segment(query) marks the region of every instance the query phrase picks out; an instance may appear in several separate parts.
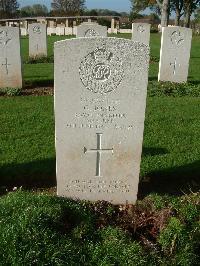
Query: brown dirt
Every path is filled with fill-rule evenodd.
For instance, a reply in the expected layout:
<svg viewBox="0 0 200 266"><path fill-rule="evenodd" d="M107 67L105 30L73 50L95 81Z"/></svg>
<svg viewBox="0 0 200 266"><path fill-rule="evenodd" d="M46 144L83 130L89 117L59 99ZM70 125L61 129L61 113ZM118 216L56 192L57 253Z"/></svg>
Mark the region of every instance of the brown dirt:
<svg viewBox="0 0 200 266"><path fill-rule="evenodd" d="M159 249L157 243L157 239L159 235L162 230L166 226L168 222L170 217L174 216L174 210L168 207L160 210L156 210L153 206L152 201L145 200L141 206L141 204L131 205L121 205L115 206L107 202L101 201L96 203L90 204L91 211L95 214L96 218L96 224L97 228L101 228L110 225L118 226L119 227L130 234L135 239L139 240L146 248L155 250ZM111 212L108 212L110 208Z"/></svg>
<svg viewBox="0 0 200 266"><path fill-rule="evenodd" d="M28 88L24 88L22 91L21 95L24 96L42 96L49 95L53 96L54 94L54 88L52 87L38 87L34 88L26 87Z"/></svg>

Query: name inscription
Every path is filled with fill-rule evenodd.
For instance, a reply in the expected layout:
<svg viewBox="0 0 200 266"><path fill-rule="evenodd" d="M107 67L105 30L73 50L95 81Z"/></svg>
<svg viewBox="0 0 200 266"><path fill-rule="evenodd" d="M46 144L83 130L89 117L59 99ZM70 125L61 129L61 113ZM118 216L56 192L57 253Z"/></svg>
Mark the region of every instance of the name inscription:
<svg viewBox="0 0 200 266"><path fill-rule="evenodd" d="M109 100L105 98L96 98L88 99L81 96L80 103L81 101L82 110L74 114L74 119L66 124L66 127L74 129L77 128L82 129L80 128L103 129L110 128L118 130L132 130L136 127L130 123L127 123L127 113L121 112L120 107L120 100Z"/></svg>
<svg viewBox="0 0 200 266"><path fill-rule="evenodd" d="M65 189L66 192L77 193L106 193L110 194L117 193L130 193L130 189L131 187L129 184L122 180L94 180L88 179L82 180L76 179L78 180L69 180L68 184L66 184Z"/></svg>

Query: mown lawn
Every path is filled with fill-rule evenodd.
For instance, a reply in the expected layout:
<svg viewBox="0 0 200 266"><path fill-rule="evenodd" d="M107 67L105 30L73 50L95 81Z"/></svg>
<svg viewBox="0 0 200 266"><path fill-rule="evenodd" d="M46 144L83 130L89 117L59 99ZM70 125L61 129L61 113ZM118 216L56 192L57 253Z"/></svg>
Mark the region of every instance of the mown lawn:
<svg viewBox="0 0 200 266"><path fill-rule="evenodd" d="M187 97L148 97L145 127L144 144L141 169L141 176L149 182L142 184L142 187L148 185L148 192L158 192L181 193L181 189L189 189L192 183L197 190L197 180L200 176L199 168L200 164L199 137L200 125L200 102L199 98ZM0 167L1 185L13 185L30 184L31 186L45 184L50 186L55 184L55 165L54 132L53 97L49 96L28 97L0 98L0 118L1 122L0 133ZM163 185L167 182L167 186ZM144 193L143 188L141 193Z"/></svg>
<svg viewBox="0 0 200 266"><path fill-rule="evenodd" d="M178 200L172 197L161 197L154 195L137 204L134 208L128 208L123 210L118 207L103 202L95 204L82 202L76 202L69 200L37 193L28 193L19 191L0 198L0 251L1 265L31 265L80 266L84 265L93 266L133 266L137 265L150 266L166 266L173 265L190 266L199 265L200 259L199 252L199 225L198 221L200 213L198 205L199 199L198 195L192 195L189 197L183 197Z"/></svg>
<svg viewBox="0 0 200 266"><path fill-rule="evenodd" d="M44 63L40 64L24 64L24 79L26 84L31 82L38 85L43 85L46 83L44 82L53 84L53 63ZM199 44L200 40L200 36L194 36L193 38L192 45L190 65L189 76L189 81L196 82L200 82L200 76L199 72L200 64L200 48ZM155 57L159 60L160 48L160 34L151 34L151 41L150 45L151 49L151 56ZM48 38L48 56L51 57L53 56L53 45L55 41L63 40L72 37L60 36L52 36ZM152 62L150 65L149 80L157 80L158 70L158 62ZM23 60L25 63L28 59L28 38L22 38L21 45ZM109 35L111 36L121 38L126 38L130 39L132 35L128 34L120 34L116 35Z"/></svg>
<svg viewBox="0 0 200 266"><path fill-rule="evenodd" d="M96 265L101 266L170 265L192 266L200 264L200 225L199 221L200 213L200 154L199 143L200 121L200 97L190 97L197 94L190 92L190 96L179 97L184 86L174 87L172 94L164 93L160 96L151 97L154 88L159 90L157 79L160 38L159 34L151 34L151 60L149 78L150 84L147 105L138 201L136 206L113 206L104 202L94 204L55 197L52 187L56 186L54 135L54 113L52 96L38 96L0 97L0 194L7 194L0 197L0 265L52 265L61 266ZM42 63L40 64L24 64L24 71L25 83L39 86L53 85L53 63ZM189 78L190 84L185 84L187 90L192 84L200 84L200 37L194 37L192 47ZM48 55L51 59L53 55L53 43L66 37L48 37ZM23 38L21 43L24 62L28 61L28 38ZM30 191L6 192L16 190L16 186L20 190L32 190ZM130 38L130 34L117 36ZM169 84L165 83L166 92Z"/></svg>

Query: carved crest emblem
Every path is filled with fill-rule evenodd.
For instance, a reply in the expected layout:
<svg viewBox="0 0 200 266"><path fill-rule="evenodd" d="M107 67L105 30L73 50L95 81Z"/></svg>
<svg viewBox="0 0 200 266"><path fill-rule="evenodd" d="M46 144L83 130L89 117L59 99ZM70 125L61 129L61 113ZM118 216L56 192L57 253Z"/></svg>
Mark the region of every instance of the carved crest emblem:
<svg viewBox="0 0 200 266"><path fill-rule="evenodd" d="M5 46L11 41L11 38L8 37L8 32L3 30L1 30L0 33L0 46L1 44Z"/></svg>
<svg viewBox="0 0 200 266"><path fill-rule="evenodd" d="M99 36L99 34L93 29L88 29L85 33L85 37L92 37Z"/></svg>
<svg viewBox="0 0 200 266"><path fill-rule="evenodd" d="M184 35L180 33L182 32L178 31L174 31L171 35L171 41L173 45L180 46L184 41Z"/></svg>
<svg viewBox="0 0 200 266"><path fill-rule="evenodd" d="M117 89L121 82L124 76L124 72L122 60L116 55L109 51L105 47L101 47L96 49L85 57L81 63L79 69L80 78L84 86L89 90L94 93L103 94L109 93Z"/></svg>
<svg viewBox="0 0 200 266"><path fill-rule="evenodd" d="M33 32L36 33L40 34L41 32L41 28L38 24L38 26L34 26L33 28Z"/></svg>
<svg viewBox="0 0 200 266"><path fill-rule="evenodd" d="M145 32L145 29L143 25L139 25L137 28L137 31L141 33Z"/></svg>

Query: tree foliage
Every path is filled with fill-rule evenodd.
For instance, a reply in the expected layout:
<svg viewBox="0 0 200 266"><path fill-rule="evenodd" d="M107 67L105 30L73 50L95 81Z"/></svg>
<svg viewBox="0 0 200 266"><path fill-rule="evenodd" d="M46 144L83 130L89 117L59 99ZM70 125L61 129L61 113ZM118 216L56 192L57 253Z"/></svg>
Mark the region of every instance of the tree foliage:
<svg viewBox="0 0 200 266"><path fill-rule="evenodd" d="M125 12L120 13L120 12L115 11L107 9L93 9L91 10L86 10L84 11L84 15L93 16L118 16L127 15L128 17L128 13L125 14Z"/></svg>
<svg viewBox="0 0 200 266"><path fill-rule="evenodd" d="M22 8L21 7L20 14L23 17L42 16L46 16L48 13L48 8L44 5L36 4L32 6L26 6Z"/></svg>
<svg viewBox="0 0 200 266"><path fill-rule="evenodd" d="M85 0L52 0L51 6L53 10L53 13L57 15L79 15L83 12L85 5Z"/></svg>
<svg viewBox="0 0 200 266"><path fill-rule="evenodd" d="M133 12L138 12L142 11L147 8L156 9L157 13L161 14L161 24L162 26L166 26L168 25L168 21L170 12L170 0L130 0L132 5L132 8Z"/></svg>
<svg viewBox="0 0 200 266"><path fill-rule="evenodd" d="M163 18L163 15L165 15L165 20L167 15L169 17L170 13L174 11L176 15L175 24L178 25L180 24L180 20L183 15L184 15L184 23L186 27L189 27L190 23L190 19L192 14L200 5L200 0L129 0L131 1L132 9L133 12L139 12L144 10L147 8L156 9L158 13L162 14L161 18Z"/></svg>
<svg viewBox="0 0 200 266"><path fill-rule="evenodd" d="M16 0L0 0L0 18L5 18L14 17L16 14L19 7L18 1Z"/></svg>
<svg viewBox="0 0 200 266"><path fill-rule="evenodd" d="M196 10L195 15L195 21L198 23L200 23L200 8Z"/></svg>

